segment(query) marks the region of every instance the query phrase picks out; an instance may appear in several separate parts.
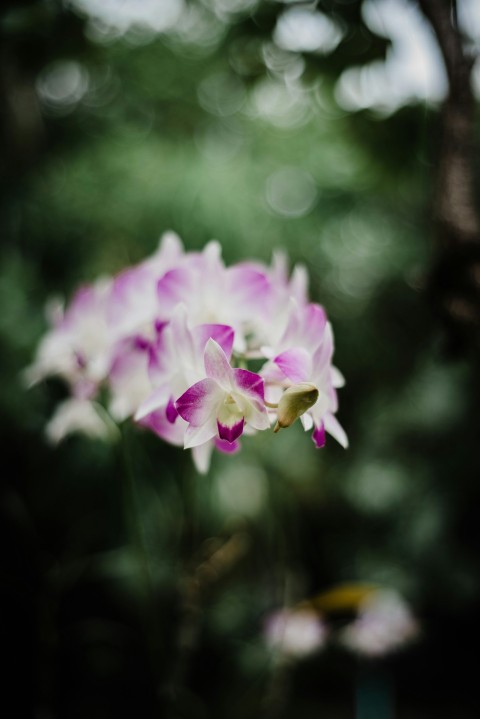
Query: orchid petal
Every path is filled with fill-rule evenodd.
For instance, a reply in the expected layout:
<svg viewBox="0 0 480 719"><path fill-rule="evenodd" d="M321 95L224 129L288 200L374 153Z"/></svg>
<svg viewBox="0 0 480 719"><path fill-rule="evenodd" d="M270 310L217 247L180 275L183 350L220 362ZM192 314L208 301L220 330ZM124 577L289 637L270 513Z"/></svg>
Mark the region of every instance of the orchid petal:
<svg viewBox="0 0 480 719"><path fill-rule="evenodd" d="M337 367L333 366L331 368L331 378L332 384L334 388L340 388L345 386L345 379L343 375Z"/></svg>
<svg viewBox="0 0 480 719"><path fill-rule="evenodd" d="M195 426L191 424L187 427L185 434L184 445L185 449L196 447L206 442L216 436L217 432L217 427L215 417L211 417L206 423L201 426Z"/></svg>
<svg viewBox="0 0 480 719"><path fill-rule="evenodd" d="M191 426L198 427L204 425L211 417L216 418L218 407L224 397L224 393L215 380L207 378L192 385L176 402L176 408L181 417L187 421Z"/></svg>
<svg viewBox="0 0 480 719"><path fill-rule="evenodd" d="M193 284L193 279L190 272L184 269L172 269L163 275L157 284L157 296L162 316L169 316L177 304L185 299L192 290Z"/></svg>
<svg viewBox="0 0 480 719"><path fill-rule="evenodd" d="M160 238L159 245L156 253L152 259L163 259L174 262L179 260L183 252L183 244L180 237L173 231L169 230L164 232Z"/></svg>
<svg viewBox="0 0 480 719"><path fill-rule="evenodd" d="M326 431L344 448L347 449L349 445L348 439L346 434L344 430L336 418L333 414L330 413L325 416L324 422Z"/></svg>
<svg viewBox="0 0 480 719"><path fill-rule="evenodd" d="M213 441L208 441L204 443L196 446L192 448L192 457L196 468L199 473L204 475L207 473L210 466L211 456L214 446Z"/></svg>
<svg viewBox="0 0 480 719"><path fill-rule="evenodd" d="M243 432L245 421L243 417L239 420L231 423L223 423L217 419L217 425L219 438L229 443L233 443L239 437L240 437Z"/></svg>
<svg viewBox="0 0 480 719"><path fill-rule="evenodd" d="M297 264L293 270L290 282L290 290L291 294L299 303L304 304L307 302L308 294L308 274L304 265Z"/></svg>
<svg viewBox="0 0 480 719"><path fill-rule="evenodd" d="M151 395L143 402L137 410L134 416L135 421L140 421L148 415L164 407L168 400L169 396L169 390L168 386L164 385L153 391Z"/></svg>
<svg viewBox="0 0 480 719"><path fill-rule="evenodd" d="M217 324L202 324L192 329L196 352L202 354L209 339L213 339L221 347L228 359L230 359L233 347L234 333L233 328L227 325Z"/></svg>
<svg viewBox="0 0 480 719"><path fill-rule="evenodd" d="M231 442L227 441L217 438L214 439L214 444L217 450L225 454L233 454L239 451L241 446L240 442L236 441Z"/></svg>
<svg viewBox="0 0 480 719"><path fill-rule="evenodd" d="M264 430L269 429L271 423L267 412L265 407L259 408L255 403L251 403L247 409L245 416L248 425L257 430Z"/></svg>
<svg viewBox="0 0 480 719"><path fill-rule="evenodd" d="M275 364L279 367L285 376L294 383L298 383L306 381L310 379L312 370L312 361L310 355L307 350L297 347L286 351L277 356L274 360Z"/></svg>
<svg viewBox="0 0 480 719"><path fill-rule="evenodd" d="M175 355L184 357L189 361L193 360L195 352L192 334L188 326L187 313L187 309L184 304L180 304L174 310L170 324L171 337Z"/></svg>
<svg viewBox="0 0 480 719"><path fill-rule="evenodd" d="M263 405L264 403L264 382L261 376L248 370L238 368L233 370L233 380L236 387L243 394L247 395L251 399Z"/></svg>
<svg viewBox="0 0 480 719"><path fill-rule="evenodd" d="M216 341L210 338L206 344L204 356L205 368L207 376L216 381L225 391L230 391L233 383L233 371L223 350Z"/></svg>
<svg viewBox="0 0 480 719"><path fill-rule="evenodd" d="M163 408L152 413L142 418L139 422L140 425L149 429L166 441L175 446L182 446L184 442L184 437L187 426L182 418L177 418L177 420L173 425L167 418L164 406Z"/></svg>
<svg viewBox="0 0 480 719"><path fill-rule="evenodd" d="M314 423L312 418L310 414L307 412L300 416L300 420L302 424L305 431L310 431L313 427Z"/></svg>
<svg viewBox="0 0 480 719"><path fill-rule="evenodd" d="M325 446L326 440L325 427L323 423L321 425L315 426L314 430L312 434L312 438L317 448L321 448Z"/></svg>
<svg viewBox="0 0 480 719"><path fill-rule="evenodd" d="M317 304L313 303L303 306L299 305L293 298L290 303L289 318L285 332L281 342L281 346L287 348L291 348L295 346L299 346L313 352L320 342L324 333L327 322L326 314L324 308Z"/></svg>
<svg viewBox="0 0 480 719"><path fill-rule="evenodd" d="M229 268L227 271L227 291L230 297L232 297L237 306L246 308L254 306L258 309L258 303L267 296L270 288L270 284L265 274L249 267L240 265L240 266Z"/></svg>
<svg viewBox="0 0 480 719"><path fill-rule="evenodd" d="M326 371L330 369L330 365L334 349L333 334L330 323L327 323L322 342L314 354L313 359L312 381L316 384L321 385L323 377Z"/></svg>

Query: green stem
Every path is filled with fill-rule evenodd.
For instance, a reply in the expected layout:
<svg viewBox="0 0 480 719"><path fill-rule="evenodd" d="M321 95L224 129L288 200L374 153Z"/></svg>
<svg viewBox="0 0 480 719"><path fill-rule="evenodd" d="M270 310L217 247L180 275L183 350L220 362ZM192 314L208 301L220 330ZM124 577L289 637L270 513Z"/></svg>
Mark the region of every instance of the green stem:
<svg viewBox="0 0 480 719"><path fill-rule="evenodd" d="M142 613L142 622L154 676L158 678L158 631L159 627L156 608L155 591L150 559L146 541L137 486L133 469L131 444L128 430L124 424L121 428L122 440L123 494L129 543L131 544L138 569L138 576L146 611Z"/></svg>

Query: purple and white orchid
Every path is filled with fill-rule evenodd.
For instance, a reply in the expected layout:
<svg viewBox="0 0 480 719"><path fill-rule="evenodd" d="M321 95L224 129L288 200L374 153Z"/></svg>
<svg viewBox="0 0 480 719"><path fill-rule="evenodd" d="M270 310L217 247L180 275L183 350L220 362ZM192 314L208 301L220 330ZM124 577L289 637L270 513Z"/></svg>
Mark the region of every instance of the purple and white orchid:
<svg viewBox="0 0 480 719"><path fill-rule="evenodd" d="M217 436L222 440L232 443L240 437L246 425L256 430L263 430L271 427L264 401L264 381L259 375L241 368L232 368L223 350L215 340L209 339L205 349L204 359L206 377L190 387L175 403L178 412L188 424L185 436L185 448L194 447Z"/></svg>
<svg viewBox="0 0 480 719"><path fill-rule="evenodd" d="M121 423L131 417L169 443L191 449L196 466L202 472L207 472L213 450L229 453L238 452L240 436L271 428L286 428L299 417L306 431L313 429L312 437L317 447L324 446L326 431L346 448L347 436L335 417L338 407L336 391L345 381L333 364L333 331L323 308L308 301L308 278L304 267L296 267L290 278L285 255L275 253L271 267L253 261L225 267L219 243L211 241L202 252L185 252L179 237L170 231L164 235L156 252L141 263L79 290L65 311L59 305L50 315L51 328L41 340L34 364L25 372L29 385L55 374L68 384L72 401L55 416L55 431L49 430L50 439L59 440L71 431L85 431L102 437L101 418ZM264 363L256 373L247 368L251 360ZM99 398L108 400L99 415Z"/></svg>

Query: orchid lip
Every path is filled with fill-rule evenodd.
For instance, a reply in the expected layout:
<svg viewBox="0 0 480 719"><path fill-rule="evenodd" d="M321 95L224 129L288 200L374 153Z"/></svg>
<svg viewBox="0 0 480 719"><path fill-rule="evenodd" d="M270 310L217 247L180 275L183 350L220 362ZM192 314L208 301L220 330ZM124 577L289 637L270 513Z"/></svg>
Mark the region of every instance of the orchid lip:
<svg viewBox="0 0 480 719"><path fill-rule="evenodd" d="M314 430L312 434L312 439L317 448L321 448L325 446L326 440L325 426L322 422L320 426L315 426Z"/></svg>
<svg viewBox="0 0 480 719"><path fill-rule="evenodd" d="M227 442L232 443L240 437L243 432L245 421L244 417L242 417L241 420L231 425L223 424L217 418L217 425L219 438L222 440L226 440Z"/></svg>

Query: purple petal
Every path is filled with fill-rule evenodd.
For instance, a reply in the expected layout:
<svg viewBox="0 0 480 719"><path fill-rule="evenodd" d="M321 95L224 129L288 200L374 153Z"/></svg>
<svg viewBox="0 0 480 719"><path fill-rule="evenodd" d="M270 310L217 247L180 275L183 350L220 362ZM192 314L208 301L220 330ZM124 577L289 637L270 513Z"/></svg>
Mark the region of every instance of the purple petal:
<svg viewBox="0 0 480 719"><path fill-rule="evenodd" d="M294 305L289 320L288 325L281 343L283 347L293 347L297 346L302 347L312 352L316 349L322 340L325 330L327 322L327 318L324 308L317 304L312 303L304 307Z"/></svg>
<svg viewBox="0 0 480 719"><path fill-rule="evenodd" d="M319 426L315 426L312 434L312 438L317 448L321 448L325 446L326 440L325 428L323 423Z"/></svg>
<svg viewBox="0 0 480 719"><path fill-rule="evenodd" d="M228 454L233 454L238 452L241 447L240 442L236 441L231 442L217 438L215 438L214 443L217 450L223 453Z"/></svg>
<svg viewBox="0 0 480 719"><path fill-rule="evenodd" d="M322 334L325 329L327 321L327 317L325 309L322 306L315 303L310 303L305 309L304 322L307 330L319 336Z"/></svg>
<svg viewBox="0 0 480 719"><path fill-rule="evenodd" d="M312 362L311 357L307 350L299 347L283 352L274 359L275 364L280 368L284 375L294 383L304 382L311 378L312 366Z"/></svg>
<svg viewBox="0 0 480 719"><path fill-rule="evenodd" d="M243 416L240 421L236 422L232 425L224 424L217 420L217 426L218 430L219 438L229 443L233 443L243 432L245 421Z"/></svg>
<svg viewBox="0 0 480 719"><path fill-rule="evenodd" d="M247 265L245 266L241 265L227 269L227 292L237 306L247 309L254 306L257 310L262 307L262 302L268 295L270 288L270 284L267 276L263 273L253 269Z"/></svg>
<svg viewBox="0 0 480 719"><path fill-rule="evenodd" d="M234 369L233 372L234 382L237 388L243 393L247 395L252 399L264 404L264 382L261 376L248 370L242 369Z"/></svg>
<svg viewBox="0 0 480 719"><path fill-rule="evenodd" d="M176 305L185 299L189 294L192 289L192 278L190 272L180 269L175 269L167 272L157 283L157 295L162 316L168 317L171 313Z"/></svg>
<svg viewBox="0 0 480 719"><path fill-rule="evenodd" d="M177 446L182 446L184 442L184 434L187 426L181 419L173 424L167 419L165 409L163 408L148 415L139 421L139 424L149 429L170 444Z"/></svg>
<svg viewBox="0 0 480 719"><path fill-rule="evenodd" d="M158 309L158 304L155 295L155 277L144 265L128 268L115 277L108 299L107 308L107 321L120 332L128 331L140 325L149 320L153 320Z"/></svg>
<svg viewBox="0 0 480 719"><path fill-rule="evenodd" d="M214 380L223 388L228 391L232 388L233 372L225 353L218 343L214 340L210 338L206 344L204 356L205 370L208 377Z"/></svg>
<svg viewBox="0 0 480 719"><path fill-rule="evenodd" d="M219 404L224 397L224 393L215 380L208 378L196 383L189 388L175 403L177 410L181 417L195 427L203 426L212 416L216 418L216 411Z"/></svg>
<svg viewBox="0 0 480 719"><path fill-rule="evenodd" d="M176 420L179 415L179 414L175 406L175 403L173 398L172 395L169 399L166 409L166 416L169 422L173 424Z"/></svg>
<svg viewBox="0 0 480 719"><path fill-rule="evenodd" d="M212 338L223 350L228 359L230 359L233 347L234 333L233 328L227 325L215 324L201 324L194 328L192 332L197 353L203 353L208 340Z"/></svg>

